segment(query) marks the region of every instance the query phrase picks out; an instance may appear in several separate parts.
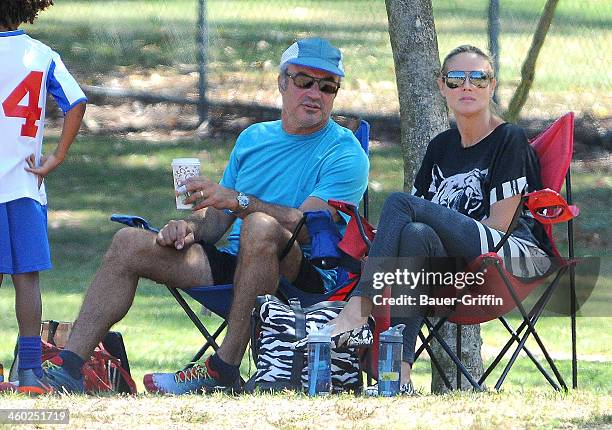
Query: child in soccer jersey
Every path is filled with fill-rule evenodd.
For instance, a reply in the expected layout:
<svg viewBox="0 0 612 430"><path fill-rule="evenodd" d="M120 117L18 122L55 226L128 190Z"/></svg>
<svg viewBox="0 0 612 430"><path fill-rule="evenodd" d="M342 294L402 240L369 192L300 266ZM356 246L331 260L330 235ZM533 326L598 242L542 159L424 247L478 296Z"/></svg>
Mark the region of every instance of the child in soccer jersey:
<svg viewBox="0 0 612 430"><path fill-rule="evenodd" d="M0 212L0 285L4 274L11 274L16 293L15 306L19 330L18 346L19 358L19 387L3 382L0 388L36 394L52 392L44 377L41 365L41 346L40 329L42 308L38 272L52 268L47 233L47 203L43 179L62 163L80 127L87 100L82 90L63 64L58 54L44 44L28 36L18 27L23 23L33 23L39 12L53 4L53 0L1 0L0 5L0 103ZM65 115L60 139L54 152L45 157L42 153L46 93L50 92Z"/></svg>

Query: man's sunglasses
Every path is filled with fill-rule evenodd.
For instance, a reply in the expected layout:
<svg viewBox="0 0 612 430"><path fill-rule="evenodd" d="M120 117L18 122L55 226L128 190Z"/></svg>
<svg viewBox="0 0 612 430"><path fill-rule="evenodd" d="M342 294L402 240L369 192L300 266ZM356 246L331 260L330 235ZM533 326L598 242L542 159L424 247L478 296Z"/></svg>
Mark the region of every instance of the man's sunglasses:
<svg viewBox="0 0 612 430"><path fill-rule="evenodd" d="M478 71L449 71L442 77L448 88L453 89L464 86L466 79L467 78L471 84L479 88L486 88L488 85L491 78L488 72Z"/></svg>
<svg viewBox="0 0 612 430"><path fill-rule="evenodd" d="M324 93L331 94L337 94L340 87L340 83L335 81L328 78L316 78L301 72L296 74L292 74L286 71L286 75L292 79L295 86L302 89L306 89L311 88L314 83L317 83L320 91Z"/></svg>

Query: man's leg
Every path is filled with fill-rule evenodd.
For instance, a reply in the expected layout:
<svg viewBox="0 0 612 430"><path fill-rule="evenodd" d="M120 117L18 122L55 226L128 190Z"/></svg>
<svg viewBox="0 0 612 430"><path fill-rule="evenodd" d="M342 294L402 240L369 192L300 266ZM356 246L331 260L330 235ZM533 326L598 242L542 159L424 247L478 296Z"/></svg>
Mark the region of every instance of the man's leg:
<svg viewBox="0 0 612 430"><path fill-rule="evenodd" d="M69 339L66 348L84 359L88 358L112 325L119 321L125 316L132 304L139 279L144 278L150 279L158 283L178 288L186 288L201 285L212 285L213 282L207 257L199 245L194 245L185 250L178 250L157 245L155 241L156 235L141 229L124 228L117 232L87 292Z"/></svg>
<svg viewBox="0 0 612 430"><path fill-rule="evenodd" d="M218 351L207 359L205 368L197 365L185 370L174 373L155 373L145 375L144 382L146 389L151 392L170 393L179 394L197 391L214 391L220 389L239 389L239 366L249 340L251 312L255 305L255 300L258 295L275 293L281 275L291 281L295 280L300 271L302 259L302 253L298 243L294 244L287 256L280 261L280 256L291 236L290 232L281 226L274 218L262 213L254 213L244 219L241 227L240 248L233 279L234 297L227 320L228 330Z"/></svg>
<svg viewBox="0 0 612 430"><path fill-rule="evenodd" d="M179 251L169 247L159 246L155 241L157 235L144 230L132 228L124 228L117 232L87 292L65 349L59 354L63 362L62 369L46 373L54 389L64 388L70 391L83 391L81 369L85 359L90 357L94 349L113 324L119 321L125 316L132 304L139 279L143 277L176 288L185 288L213 283L208 259L201 246L196 244L186 249Z"/></svg>
<svg viewBox="0 0 612 430"><path fill-rule="evenodd" d="M302 253L297 242L283 260L279 262L279 258L292 234L273 218L263 213L254 213L245 218L241 228L240 249L234 281L234 298L228 318L228 331L217 353L222 360L229 364L236 365L240 364L249 340L250 317L257 295L274 294L278 287L279 279L281 275L291 281L295 280L300 268Z"/></svg>

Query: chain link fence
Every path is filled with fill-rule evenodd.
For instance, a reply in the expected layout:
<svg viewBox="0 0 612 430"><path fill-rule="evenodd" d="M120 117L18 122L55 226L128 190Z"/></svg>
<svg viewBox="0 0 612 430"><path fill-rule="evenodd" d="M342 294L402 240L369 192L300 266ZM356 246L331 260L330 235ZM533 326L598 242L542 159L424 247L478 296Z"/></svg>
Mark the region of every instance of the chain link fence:
<svg viewBox="0 0 612 430"><path fill-rule="evenodd" d="M208 39L206 54L206 96L210 103L225 106L280 107L280 100L276 85L277 65L283 50L298 38L314 35L326 37L343 50L347 75L335 105L337 110L375 116L397 116L399 109L384 0L152 0L80 1L58 0L29 31L57 49L82 82L104 92L115 91L115 95L144 95L143 102L132 106L133 118L146 111L168 127L197 125L198 67L197 25L199 5L204 6ZM523 118L549 118L570 110L605 119L612 114L611 55L607 47L612 45L612 4L607 0L562 0L558 5L555 17L538 61L535 81L522 114ZM499 0L499 103L506 107L520 78L520 70L546 0ZM432 0L441 57L456 45L468 43L487 48L487 17L489 0ZM100 111L107 109L103 122L126 121L126 115L117 109L98 107ZM157 97L175 98L175 107L154 107Z"/></svg>

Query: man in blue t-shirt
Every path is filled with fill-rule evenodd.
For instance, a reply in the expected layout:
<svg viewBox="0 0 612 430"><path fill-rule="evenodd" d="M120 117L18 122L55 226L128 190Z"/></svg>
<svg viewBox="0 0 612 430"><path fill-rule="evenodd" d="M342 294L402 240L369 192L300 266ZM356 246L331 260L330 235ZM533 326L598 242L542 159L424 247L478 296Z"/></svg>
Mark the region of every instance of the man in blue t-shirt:
<svg viewBox="0 0 612 430"><path fill-rule="evenodd" d="M289 47L281 57L278 85L283 101L280 121L255 124L244 131L238 138L220 183L205 177L189 178L180 191L190 193L185 202L194 204L192 216L186 220L171 220L156 236L142 229L124 228L117 233L87 294L65 350L61 351L63 366L48 371L47 376L52 386L70 391L82 391L82 364L110 327L124 317L130 307L140 278L146 278L177 288L234 283L234 297L228 320L228 331L218 351L207 359L205 365L174 373L145 374L144 383L148 391L179 394L198 391L239 388L239 366L248 343L251 313L258 295L274 294L281 276L292 282L298 288L313 292L323 292L335 286L335 273L316 269L307 259L309 236L306 228L302 229L296 242L285 257L280 257L293 231L306 211L328 210L340 227L344 227L344 218L326 203L330 199L358 203L367 185L368 159L352 132L329 118L344 72L341 52L326 40L311 38L298 41ZM230 228L229 247L218 249L215 245Z"/></svg>

